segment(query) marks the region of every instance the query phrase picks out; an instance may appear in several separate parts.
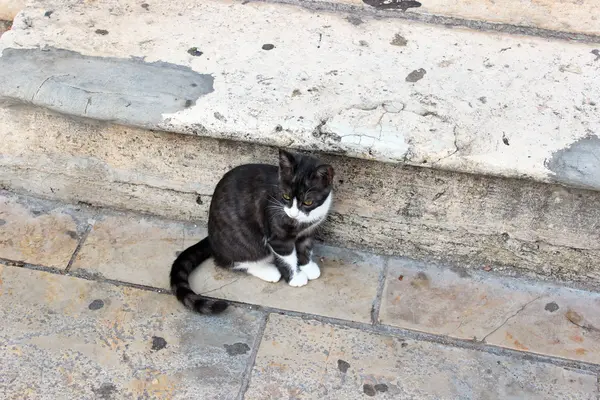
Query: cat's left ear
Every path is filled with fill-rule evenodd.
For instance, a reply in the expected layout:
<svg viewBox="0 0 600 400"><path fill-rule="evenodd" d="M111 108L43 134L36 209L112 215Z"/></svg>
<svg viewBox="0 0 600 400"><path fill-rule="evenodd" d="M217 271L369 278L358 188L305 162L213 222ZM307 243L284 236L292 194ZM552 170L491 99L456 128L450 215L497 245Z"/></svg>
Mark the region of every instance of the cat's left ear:
<svg viewBox="0 0 600 400"><path fill-rule="evenodd" d="M295 162L295 158L294 154L282 149L280 149L279 152L279 162L280 170L288 172L292 172Z"/></svg>
<svg viewBox="0 0 600 400"><path fill-rule="evenodd" d="M332 166L330 165L322 165L317 168L316 172L316 176L319 177L326 186L330 186L332 184L334 176L334 171Z"/></svg>

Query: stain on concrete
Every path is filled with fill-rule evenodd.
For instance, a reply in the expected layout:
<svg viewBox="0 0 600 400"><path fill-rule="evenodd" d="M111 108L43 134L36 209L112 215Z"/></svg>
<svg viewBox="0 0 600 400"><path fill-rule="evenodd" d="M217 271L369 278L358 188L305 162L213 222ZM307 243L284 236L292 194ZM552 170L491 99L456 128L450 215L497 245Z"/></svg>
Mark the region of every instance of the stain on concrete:
<svg viewBox="0 0 600 400"><path fill-rule="evenodd" d="M147 126L163 122L163 114L184 110L188 99L194 99L193 104L200 97L214 91L214 79L211 75L197 73L188 67L164 62L156 62L150 63L138 58L132 59L86 56L72 51L48 47L43 50L37 49L5 49L0 58L0 98L23 103L31 103L70 115L83 116L95 119L120 123L128 125ZM20 65L17 70L13 65ZM38 67L44 65L43 70Z"/></svg>
<svg viewBox="0 0 600 400"><path fill-rule="evenodd" d="M398 33L396 33L390 44L396 46L402 46L400 47L406 46L408 42L403 36Z"/></svg>
<svg viewBox="0 0 600 400"><path fill-rule="evenodd" d="M142 3L141 6L143 8L146 10L149 10L149 4L147 3Z"/></svg>
<svg viewBox="0 0 600 400"><path fill-rule="evenodd" d="M382 383L374 385L374 389L378 392L384 393L388 391L388 386L385 384Z"/></svg>
<svg viewBox="0 0 600 400"><path fill-rule="evenodd" d="M158 351L164 349L167 345L167 341L162 337L157 336L153 336L152 339L152 348L150 348L154 351Z"/></svg>
<svg viewBox="0 0 600 400"><path fill-rule="evenodd" d="M348 22L355 26L357 26L363 24L364 22L362 19L356 16L348 16L346 19Z"/></svg>
<svg viewBox="0 0 600 400"><path fill-rule="evenodd" d="M479 101L484 104L488 103L487 102L487 98L484 96L480 97L479 96Z"/></svg>
<svg viewBox="0 0 600 400"><path fill-rule="evenodd" d="M595 55L597 57L593 60L595 61L599 61L600 59L600 50L596 49L595 49L591 51L591 54Z"/></svg>
<svg viewBox="0 0 600 400"><path fill-rule="evenodd" d="M342 373L346 373L350 367L350 364L347 362L343 360L339 359L337 362L338 370L342 372Z"/></svg>
<svg viewBox="0 0 600 400"><path fill-rule="evenodd" d="M263 50L268 50L266 51L274 49L276 47L272 44L264 44L262 47Z"/></svg>
<svg viewBox="0 0 600 400"><path fill-rule="evenodd" d="M2 219L0 219L0 226L2 226L6 224L6 220Z"/></svg>
<svg viewBox="0 0 600 400"><path fill-rule="evenodd" d="M377 392L376 391L373 385L369 384L364 384L363 387L363 391L366 395L371 397L375 396Z"/></svg>
<svg viewBox="0 0 600 400"><path fill-rule="evenodd" d="M405 0L363 0L364 3L373 7L377 9L383 9L387 10L392 9L396 9L400 10L404 12L410 8L416 8L421 7L421 3L417 1Z"/></svg>
<svg viewBox="0 0 600 400"><path fill-rule="evenodd" d="M187 50L187 53L193 56L197 57L202 55L204 53L201 51L196 47L191 47L191 48Z"/></svg>
<svg viewBox="0 0 600 400"><path fill-rule="evenodd" d="M97 396L95 398L99 400L111 400L115 399L114 395L117 393L117 389L115 385L111 383L104 383L98 388L94 388L92 389L93 393Z"/></svg>
<svg viewBox="0 0 600 400"><path fill-rule="evenodd" d="M551 177L556 181L565 184L594 189L600 189L600 137L592 135L578 140L566 148L558 151L554 152L551 158L546 160L545 167L555 174Z"/></svg>
<svg viewBox="0 0 600 400"><path fill-rule="evenodd" d="M413 71L404 79L408 82L414 83L420 80L425 76L426 72L426 70L422 68Z"/></svg>
<svg viewBox="0 0 600 400"><path fill-rule="evenodd" d="M545 310L550 312L554 312L558 310L559 308L559 307L556 302L550 302L545 305Z"/></svg>
<svg viewBox="0 0 600 400"><path fill-rule="evenodd" d="M97 34L102 35L104 36L109 34L108 30L102 29L97 29L95 32Z"/></svg>
<svg viewBox="0 0 600 400"><path fill-rule="evenodd" d="M222 115L222 114L218 112L214 112L214 117L218 120L225 122L228 120Z"/></svg>
<svg viewBox="0 0 600 400"><path fill-rule="evenodd" d="M411 283L411 286L420 289L428 288L430 285L430 280L428 276L423 272L419 272L415 277Z"/></svg>
<svg viewBox="0 0 600 400"><path fill-rule="evenodd" d="M505 136L507 135L503 134L502 139L503 143L508 146L509 146L509 139Z"/></svg>
<svg viewBox="0 0 600 400"><path fill-rule="evenodd" d="M78 239L78 237L77 232L76 232L72 230L68 230L67 232L66 230L66 234L71 238L74 239Z"/></svg>
<svg viewBox="0 0 600 400"><path fill-rule="evenodd" d="M49 10L45 12L44 15L46 17L50 18L51 16L54 12L53 10Z"/></svg>
<svg viewBox="0 0 600 400"><path fill-rule="evenodd" d="M98 310L104 307L104 301L100 299L95 299L89 304L88 308L91 310Z"/></svg>
<svg viewBox="0 0 600 400"><path fill-rule="evenodd" d="M226 344L225 343L224 347L228 355L232 356L243 355L250 351L250 347L245 343L244 343L239 342L232 345Z"/></svg>

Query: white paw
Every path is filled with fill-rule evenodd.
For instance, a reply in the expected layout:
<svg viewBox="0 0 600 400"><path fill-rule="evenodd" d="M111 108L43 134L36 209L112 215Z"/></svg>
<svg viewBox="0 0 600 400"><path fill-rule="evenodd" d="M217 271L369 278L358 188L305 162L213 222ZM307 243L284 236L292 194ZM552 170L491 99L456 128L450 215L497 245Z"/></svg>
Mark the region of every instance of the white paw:
<svg viewBox="0 0 600 400"><path fill-rule="evenodd" d="M247 273L267 282L276 283L281 279L281 274L279 270L273 266L268 267L258 268L252 268L247 270Z"/></svg>
<svg viewBox="0 0 600 400"><path fill-rule="evenodd" d="M300 266L300 270L306 274L309 280L313 280L319 278L321 274L320 268L319 268L318 264L313 261L311 261L307 264L302 266Z"/></svg>
<svg viewBox="0 0 600 400"><path fill-rule="evenodd" d="M289 281L289 285L295 287L300 287L305 285L308 283L308 279L307 274L302 271L300 271L295 274L295 276Z"/></svg>

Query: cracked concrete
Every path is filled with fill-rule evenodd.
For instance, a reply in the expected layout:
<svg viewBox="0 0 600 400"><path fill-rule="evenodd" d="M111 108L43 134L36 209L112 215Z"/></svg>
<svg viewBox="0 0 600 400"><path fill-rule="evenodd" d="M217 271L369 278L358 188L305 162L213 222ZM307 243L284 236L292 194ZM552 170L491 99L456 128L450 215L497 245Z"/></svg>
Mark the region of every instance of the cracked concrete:
<svg viewBox="0 0 600 400"><path fill-rule="evenodd" d="M483 343L486 343L486 339L490 336L492 335L502 328L512 319L516 317L522 312L524 311L526 307L533 303L543 297L539 296L531 300L526 303L518 310L513 314L506 318L502 323L502 324L495 328L490 332L483 337L480 341ZM459 329L462 326L463 322L459 325Z"/></svg>

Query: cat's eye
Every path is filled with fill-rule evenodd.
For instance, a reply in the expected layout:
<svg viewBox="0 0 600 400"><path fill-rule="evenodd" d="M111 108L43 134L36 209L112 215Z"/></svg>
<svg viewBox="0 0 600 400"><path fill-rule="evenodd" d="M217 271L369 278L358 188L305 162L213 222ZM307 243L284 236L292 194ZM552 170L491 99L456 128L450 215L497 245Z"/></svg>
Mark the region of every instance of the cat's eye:
<svg viewBox="0 0 600 400"><path fill-rule="evenodd" d="M289 194L285 193L282 196L284 199L289 201L290 199L291 201L291 196Z"/></svg>
<svg viewBox="0 0 600 400"><path fill-rule="evenodd" d="M311 200L305 200L304 199L303 204L307 206L311 206L313 203L313 201Z"/></svg>

